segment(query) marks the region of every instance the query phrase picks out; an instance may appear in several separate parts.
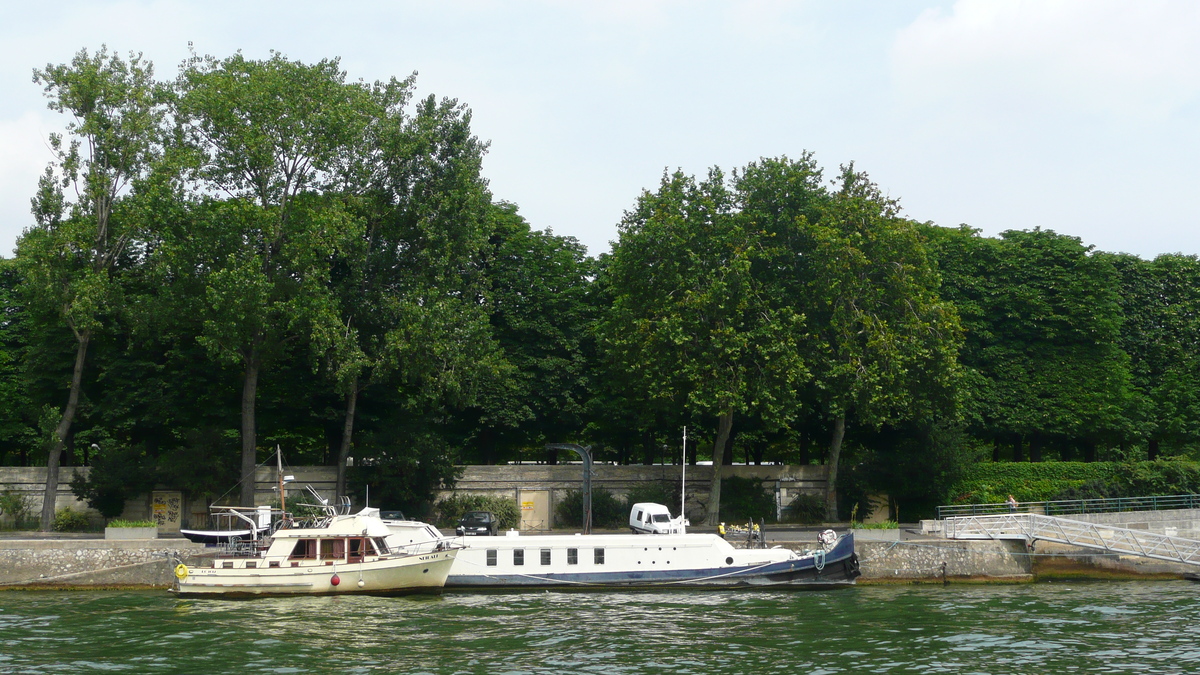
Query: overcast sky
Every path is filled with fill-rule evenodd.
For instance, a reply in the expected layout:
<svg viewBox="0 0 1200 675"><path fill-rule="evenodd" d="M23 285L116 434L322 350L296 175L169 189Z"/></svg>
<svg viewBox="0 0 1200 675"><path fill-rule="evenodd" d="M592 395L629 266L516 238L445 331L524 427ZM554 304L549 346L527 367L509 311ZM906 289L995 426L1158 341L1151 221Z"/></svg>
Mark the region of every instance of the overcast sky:
<svg viewBox="0 0 1200 675"><path fill-rule="evenodd" d="M271 48L305 62L338 56L351 79L376 80L418 72L417 94L456 98L472 107L475 133L492 144L483 168L496 198L514 202L534 227L576 237L595 255L608 250L617 224L642 189L655 189L664 169L701 173L709 166L738 167L758 158L812 151L829 176L851 160L901 203L909 217L948 226L966 223L993 235L1007 229L1045 228L1076 236L1099 249L1151 256L1166 252L1200 253L1197 203L1200 167L1200 4L1191 0L1095 0L735 2L656 1L318 2L97 0L47 3L0 0L0 254L8 256L22 230L30 225L29 200L49 156L44 138L63 124L31 79L32 69L69 61L81 47L143 52L163 79L174 77L191 41L200 54L267 57Z"/></svg>

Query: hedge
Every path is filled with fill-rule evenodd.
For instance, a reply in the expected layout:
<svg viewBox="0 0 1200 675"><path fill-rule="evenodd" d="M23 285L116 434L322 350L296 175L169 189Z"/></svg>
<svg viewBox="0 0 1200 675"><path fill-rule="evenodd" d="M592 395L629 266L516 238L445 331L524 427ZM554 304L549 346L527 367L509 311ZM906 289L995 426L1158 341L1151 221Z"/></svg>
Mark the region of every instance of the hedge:
<svg viewBox="0 0 1200 675"><path fill-rule="evenodd" d="M950 489L949 499L954 504L1004 502L1010 493L1019 501L1051 501L1078 494L1086 483L1088 491L1099 491L1123 497L1153 496L1200 493L1200 466L1193 462L1178 460L1156 460L1132 463L1110 462L1058 462L1022 463L1003 462L978 464L968 469L964 477Z"/></svg>

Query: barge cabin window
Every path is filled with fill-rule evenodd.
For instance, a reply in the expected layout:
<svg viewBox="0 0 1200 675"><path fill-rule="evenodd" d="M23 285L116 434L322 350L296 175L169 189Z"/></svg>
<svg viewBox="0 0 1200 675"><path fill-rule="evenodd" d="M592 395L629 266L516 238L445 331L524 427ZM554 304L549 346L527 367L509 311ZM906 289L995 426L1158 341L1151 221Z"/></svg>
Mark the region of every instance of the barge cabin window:
<svg viewBox="0 0 1200 675"><path fill-rule="evenodd" d="M594 548L594 564L603 565L605 561L605 548Z"/></svg>
<svg viewBox="0 0 1200 675"><path fill-rule="evenodd" d="M541 561L541 565L551 565L551 549L541 549L540 553Z"/></svg>
<svg viewBox="0 0 1200 675"><path fill-rule="evenodd" d="M497 549L486 549L486 565L492 567L497 566Z"/></svg>
<svg viewBox="0 0 1200 675"><path fill-rule="evenodd" d="M574 548L567 548L567 561L568 565L574 565L578 564L578 549Z"/></svg>
<svg viewBox="0 0 1200 675"><path fill-rule="evenodd" d="M516 566L524 566L524 549L513 549L513 564Z"/></svg>

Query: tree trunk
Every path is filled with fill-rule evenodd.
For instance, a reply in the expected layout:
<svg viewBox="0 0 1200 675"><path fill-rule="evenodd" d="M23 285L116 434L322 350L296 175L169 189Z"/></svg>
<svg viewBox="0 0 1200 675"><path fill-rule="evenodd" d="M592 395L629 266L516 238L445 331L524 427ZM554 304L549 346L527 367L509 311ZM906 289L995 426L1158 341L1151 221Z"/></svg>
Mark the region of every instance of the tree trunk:
<svg viewBox="0 0 1200 675"><path fill-rule="evenodd" d="M840 456L845 430L845 418L844 414L835 419L833 433L829 449L827 481L825 497L826 507L826 517L830 522L839 520L836 486Z"/></svg>
<svg viewBox="0 0 1200 675"><path fill-rule="evenodd" d="M347 398L343 432L337 460L336 496L346 495L346 469L347 459L351 448L358 391L356 378L351 384L351 388Z"/></svg>
<svg viewBox="0 0 1200 675"><path fill-rule="evenodd" d="M655 452L653 430L647 430L643 433L642 444L642 453L643 455L642 464L648 466L653 465Z"/></svg>
<svg viewBox="0 0 1200 675"><path fill-rule="evenodd" d="M1148 459L1152 461L1157 459L1159 455L1159 440L1155 439L1151 439L1148 443L1147 452Z"/></svg>
<svg viewBox="0 0 1200 675"><path fill-rule="evenodd" d="M1017 437L1014 442L1013 461L1016 462L1020 462L1024 461L1023 441L1023 437Z"/></svg>
<svg viewBox="0 0 1200 675"><path fill-rule="evenodd" d="M806 465L810 463L809 450L809 437L807 433L802 430L799 435L799 455L797 460L799 465Z"/></svg>
<svg viewBox="0 0 1200 675"><path fill-rule="evenodd" d="M1030 462L1036 462L1040 463L1042 460L1042 453L1043 439L1040 433L1038 433L1033 435L1030 443L1029 450Z"/></svg>
<svg viewBox="0 0 1200 675"><path fill-rule="evenodd" d="M1096 457L1096 452L1097 444L1093 441L1089 441L1085 443L1083 455L1084 455L1084 462L1094 462Z"/></svg>
<svg viewBox="0 0 1200 675"><path fill-rule="evenodd" d="M720 511L721 484L724 449L729 438L732 425L733 411L730 409L720 415L719 419L718 434L713 446L712 481L710 487L707 520L707 525L714 526L719 525Z"/></svg>
<svg viewBox="0 0 1200 675"><path fill-rule="evenodd" d="M78 344L68 401L54 435L53 441L47 461L47 475L39 527L43 531L50 531L53 525L59 481L59 472L61 457L65 441L69 434L77 411L81 389L82 375L90 338L90 329L78 333Z"/></svg>
<svg viewBox="0 0 1200 675"><path fill-rule="evenodd" d="M257 350L254 350L246 360L241 406L242 425L241 430L242 451L241 456L241 488L239 504L244 507L254 506L255 492L255 482L254 475L257 464L255 407L257 383L260 367Z"/></svg>

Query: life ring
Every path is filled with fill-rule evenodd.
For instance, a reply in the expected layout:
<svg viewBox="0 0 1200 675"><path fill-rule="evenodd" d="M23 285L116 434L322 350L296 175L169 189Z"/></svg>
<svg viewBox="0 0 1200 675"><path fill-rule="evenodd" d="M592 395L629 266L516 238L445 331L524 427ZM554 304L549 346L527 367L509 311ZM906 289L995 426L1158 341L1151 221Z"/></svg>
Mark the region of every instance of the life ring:
<svg viewBox="0 0 1200 675"><path fill-rule="evenodd" d="M174 569L174 573L176 577L180 580L186 579L189 574L189 570L186 564L180 563Z"/></svg>

